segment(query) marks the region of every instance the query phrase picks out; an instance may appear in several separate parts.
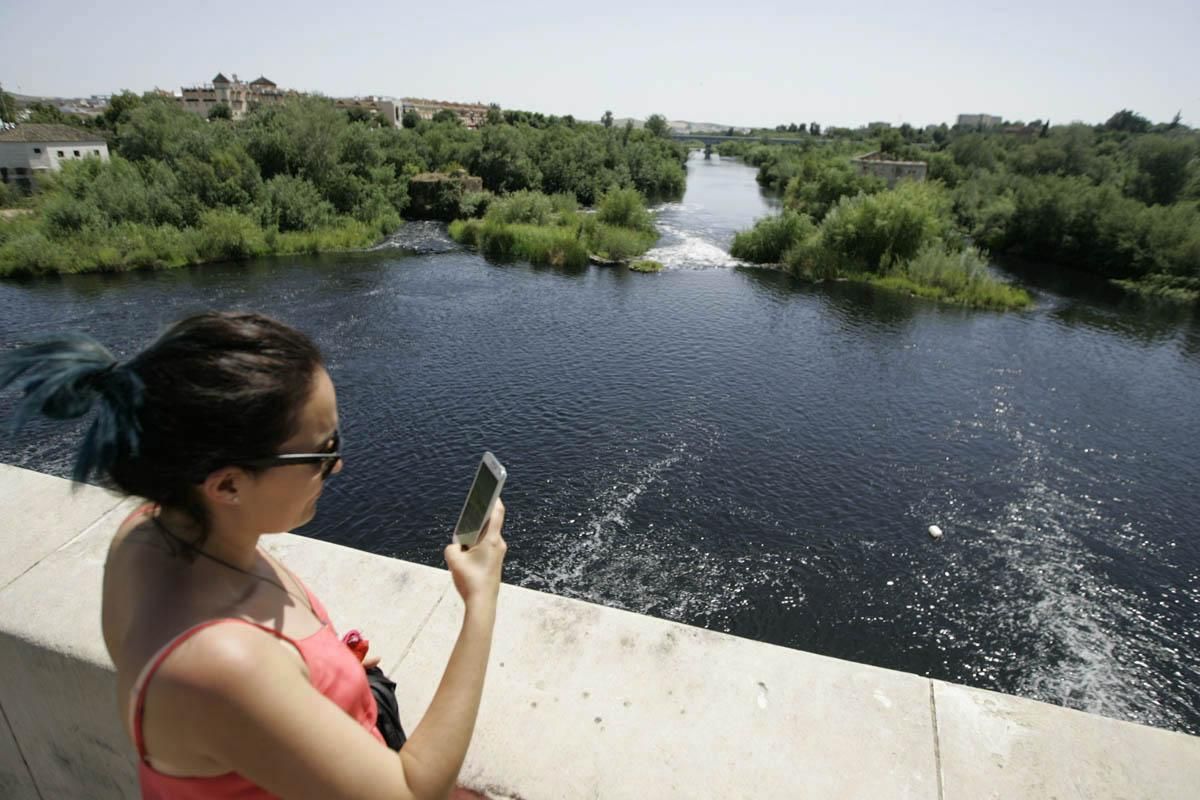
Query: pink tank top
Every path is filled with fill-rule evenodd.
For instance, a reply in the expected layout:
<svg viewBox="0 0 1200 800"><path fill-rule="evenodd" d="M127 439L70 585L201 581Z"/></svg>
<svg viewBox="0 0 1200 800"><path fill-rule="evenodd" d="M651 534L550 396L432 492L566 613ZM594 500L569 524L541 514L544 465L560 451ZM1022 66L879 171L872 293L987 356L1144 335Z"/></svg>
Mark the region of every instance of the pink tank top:
<svg viewBox="0 0 1200 800"><path fill-rule="evenodd" d="M336 634L322 603L300 582L322 626L318 631L302 639L293 639L272 628L238 618L224 618L209 620L188 629L166 644L151 661L134 686L133 731L139 758L139 777L143 799L152 800L208 800L214 798L237 798L241 800L274 797L236 772L210 777L184 777L168 775L157 771L149 763L142 731L147 686L161 664L177 647L197 632L213 625L231 623L252 625L290 643L299 651L308 669L311 682L315 689L335 703L385 745L382 735L376 727L377 709L364 669L358 659ZM148 507L142 507L133 514L143 513Z"/></svg>

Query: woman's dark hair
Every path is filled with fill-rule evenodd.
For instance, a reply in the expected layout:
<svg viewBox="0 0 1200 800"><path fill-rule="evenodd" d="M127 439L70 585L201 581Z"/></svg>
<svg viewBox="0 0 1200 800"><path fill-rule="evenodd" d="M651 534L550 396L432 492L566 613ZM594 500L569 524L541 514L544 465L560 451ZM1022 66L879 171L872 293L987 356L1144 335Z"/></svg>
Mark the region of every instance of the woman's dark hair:
<svg viewBox="0 0 1200 800"><path fill-rule="evenodd" d="M171 326L155 343L123 365L106 349L86 334L71 334L0 354L0 390L14 383L24 392L11 422L14 433L37 412L58 420L84 416L99 399L99 410L82 443L74 466L73 479L81 483L91 475L107 476L121 491L188 512L206 530L208 519L196 488L213 469L275 454L296 429L298 414L310 395L316 370L322 363L320 351L307 335L259 314L210 312L188 317Z"/></svg>

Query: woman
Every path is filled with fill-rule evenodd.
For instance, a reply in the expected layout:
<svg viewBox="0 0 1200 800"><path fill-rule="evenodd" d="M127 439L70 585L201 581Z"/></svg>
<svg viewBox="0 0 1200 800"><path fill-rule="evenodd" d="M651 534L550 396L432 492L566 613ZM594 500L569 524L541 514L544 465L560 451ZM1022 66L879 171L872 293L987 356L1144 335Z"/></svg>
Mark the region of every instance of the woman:
<svg viewBox="0 0 1200 800"><path fill-rule="evenodd" d="M74 477L107 476L123 492L150 500L121 525L111 544L105 570L102 610L103 634L117 673L118 708L138 757L143 798L445 798L451 793L473 731L490 649L505 543L501 535L505 509L498 503L477 546L446 548L445 558L466 608L462 630L429 710L398 754L387 747L376 725L377 709L360 659L336 636L321 604L285 566L257 546L262 535L297 528L313 518L324 481L342 470L335 390L317 348L304 334L257 314L207 313L181 320L145 351L123 364L88 336L68 336L0 355L0 389L14 383L24 391L13 422L18 426L38 411L57 420L78 417L99 406L76 461Z"/></svg>

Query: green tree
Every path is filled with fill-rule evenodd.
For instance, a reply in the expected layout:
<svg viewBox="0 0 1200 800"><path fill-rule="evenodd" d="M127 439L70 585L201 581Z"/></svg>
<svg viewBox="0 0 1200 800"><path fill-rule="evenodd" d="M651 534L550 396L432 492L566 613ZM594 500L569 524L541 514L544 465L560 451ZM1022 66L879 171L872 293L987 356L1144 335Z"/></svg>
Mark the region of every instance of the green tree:
<svg viewBox="0 0 1200 800"><path fill-rule="evenodd" d="M601 223L620 227L646 231L653 231L653 221L641 194L633 189L613 189L604 195L600 200L597 207L597 217Z"/></svg>
<svg viewBox="0 0 1200 800"><path fill-rule="evenodd" d="M385 123L378 113L369 108L357 106L352 106L345 110L347 118L350 122L368 126L382 127Z"/></svg>
<svg viewBox="0 0 1200 800"><path fill-rule="evenodd" d="M886 186L881 179L868 175L860 175L844 157L831 157L809 152L791 168L794 175L786 184L784 203L786 208L800 212L820 221L842 197L882 191Z"/></svg>
<svg viewBox="0 0 1200 800"><path fill-rule="evenodd" d="M111 96L107 106L97 119L98 125L112 131L116 130L118 124L126 120L126 115L134 108L141 105L143 101L143 97L128 90L124 90Z"/></svg>
<svg viewBox="0 0 1200 800"><path fill-rule="evenodd" d="M666 118L662 115L658 114L653 114L645 121L645 129L655 136L660 137L664 137L668 135L669 129Z"/></svg>
<svg viewBox="0 0 1200 800"><path fill-rule="evenodd" d="M903 135L899 131L892 129L887 129L881 133L879 143L879 150L883 153L897 158L901 158L906 154L907 148Z"/></svg>
<svg viewBox="0 0 1200 800"><path fill-rule="evenodd" d="M614 121L612 110L606 110L601 118L601 122L604 128L608 129L612 128Z"/></svg>
<svg viewBox="0 0 1200 800"><path fill-rule="evenodd" d="M262 211L263 224L284 231L294 231L313 230L328 223L333 215L333 206L323 199L315 186L307 180L286 175L279 175L264 184Z"/></svg>
<svg viewBox="0 0 1200 800"><path fill-rule="evenodd" d="M17 122L17 108L15 100L12 96L0 89L0 121L7 122Z"/></svg>
<svg viewBox="0 0 1200 800"><path fill-rule="evenodd" d="M165 159L173 157L183 140L191 136L203 126L203 120L173 103L156 101L140 103L124 112L116 130L116 148L124 157L134 161L150 159Z"/></svg>
<svg viewBox="0 0 1200 800"><path fill-rule="evenodd" d="M990 169L996 164L996 146L992 138L978 133L969 133L955 138L951 144L949 150L955 161L959 166L971 168Z"/></svg>
<svg viewBox="0 0 1200 800"><path fill-rule="evenodd" d="M489 126L482 131L480 151L471 171L483 179L484 187L495 192L509 192L518 190L540 188L542 175L527 153L525 141L517 129L510 126Z"/></svg>
<svg viewBox="0 0 1200 800"><path fill-rule="evenodd" d="M460 118L456 113L448 109L442 109L433 114L432 121L436 123L451 123L456 125L460 125Z"/></svg>
<svg viewBox="0 0 1200 800"><path fill-rule="evenodd" d="M45 102L36 102L26 107L29 113L28 122L42 124L58 124L77 125L80 121L78 117L66 114L57 107Z"/></svg>
<svg viewBox="0 0 1200 800"><path fill-rule="evenodd" d="M1134 133L1144 133L1149 131L1151 124L1148 119L1128 109L1123 109L1112 115L1105 123L1104 127L1110 130Z"/></svg>
<svg viewBox="0 0 1200 800"><path fill-rule="evenodd" d="M816 122L812 122L809 127L809 131L812 136L819 136L821 133L821 126Z"/></svg>
<svg viewBox="0 0 1200 800"><path fill-rule="evenodd" d="M208 120L232 120L233 116L232 111L229 105L220 101L210 109L207 116Z"/></svg>
<svg viewBox="0 0 1200 800"><path fill-rule="evenodd" d="M504 123L504 116L502 110L499 105L495 103L490 103L486 114L485 125L499 125Z"/></svg>
<svg viewBox="0 0 1200 800"><path fill-rule="evenodd" d="M1157 134L1140 137L1132 149L1138 171L1132 182L1131 194L1148 204L1168 205L1175 202L1191 176L1189 167L1197 152L1196 144L1192 140Z"/></svg>
<svg viewBox="0 0 1200 800"><path fill-rule="evenodd" d="M402 117L402 127L408 129L415 129L420 121L419 113L412 109L408 109L403 112Z"/></svg>

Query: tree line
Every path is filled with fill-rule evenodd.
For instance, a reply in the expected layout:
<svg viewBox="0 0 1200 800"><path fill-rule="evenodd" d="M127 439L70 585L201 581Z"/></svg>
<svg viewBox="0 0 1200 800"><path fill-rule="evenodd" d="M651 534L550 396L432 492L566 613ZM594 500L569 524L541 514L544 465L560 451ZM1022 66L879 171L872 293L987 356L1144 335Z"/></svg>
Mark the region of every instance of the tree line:
<svg viewBox="0 0 1200 800"><path fill-rule="evenodd" d="M1041 120L998 130L928 129L924 132L884 129L876 140L848 140L819 148L812 145L767 145L748 140L720 145L722 154L740 156L759 168L759 183L783 192L785 208L820 222L842 199L885 192L882 183L853 169L850 156L875 148L896 158L927 162L931 190L944 200L944 212L956 235L992 253L1013 253L1048 269L1062 266L1094 274L1141 292L1186 300L1200 300L1200 132L1181 124L1179 117L1157 125L1131 110L1121 110L1101 125L1051 125Z"/></svg>
<svg viewBox="0 0 1200 800"><path fill-rule="evenodd" d="M401 128L384 127L360 110L340 111L326 97L295 97L279 105L261 106L237 122L218 114L209 121L182 109L172 98L124 93L114 96L105 113L87 123L109 139L111 161L88 159L66 163L60 173L39 177L32 196L21 198L6 186L0 204L23 204L34 213L0 222L0 275L159 267L271 253L306 252L364 246L396 228L408 207L408 181L418 173L462 169L481 177L486 191L500 195L525 190L571 195L579 204L592 205L612 189L632 189L649 198L679 197L684 188L686 150L653 131L579 123L570 118L495 108L479 131L466 129L452 113L433 120L406 120ZM37 121L77 122L58 118L56 109L34 109Z"/></svg>

